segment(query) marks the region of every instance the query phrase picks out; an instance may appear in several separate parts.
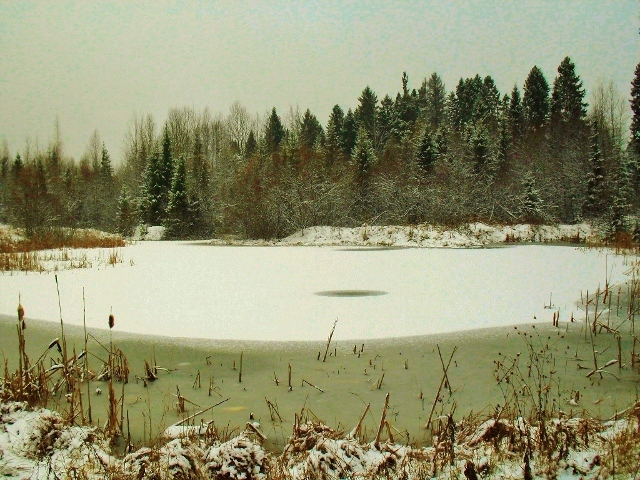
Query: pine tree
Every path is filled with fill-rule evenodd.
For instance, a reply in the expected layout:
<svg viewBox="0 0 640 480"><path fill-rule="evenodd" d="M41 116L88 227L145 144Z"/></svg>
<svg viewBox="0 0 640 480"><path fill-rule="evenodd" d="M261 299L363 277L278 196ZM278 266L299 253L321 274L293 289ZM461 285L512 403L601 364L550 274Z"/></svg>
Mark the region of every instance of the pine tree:
<svg viewBox="0 0 640 480"><path fill-rule="evenodd" d="M563 126L568 126L572 128L580 128L584 127L584 121L587 112L586 109L587 105L584 101L585 93L582 82L579 77L575 72L575 66L569 57L565 57L558 68L558 75L554 81L550 107L550 121L552 125L556 127Z"/></svg>
<svg viewBox="0 0 640 480"><path fill-rule="evenodd" d="M184 156L180 156L177 161L175 171L173 175L171 188L167 210L167 218L165 222L167 229L166 234L168 238L179 238L188 236L190 233L191 224L189 200L187 194L186 171L186 164Z"/></svg>
<svg viewBox="0 0 640 480"><path fill-rule="evenodd" d="M542 72L537 66L534 66L530 72L524 84L523 107L526 126L531 130L538 130L546 123L549 113L549 85Z"/></svg>
<svg viewBox="0 0 640 480"><path fill-rule="evenodd" d="M631 84L631 96L630 103L632 114L630 129L631 136L630 139L630 148L637 158L640 158L640 62L636 67L634 77Z"/></svg>
<svg viewBox="0 0 640 480"><path fill-rule="evenodd" d="M275 107L273 107L265 129L264 142L267 153L272 154L277 152L285 136L285 130L280 118L277 114Z"/></svg>

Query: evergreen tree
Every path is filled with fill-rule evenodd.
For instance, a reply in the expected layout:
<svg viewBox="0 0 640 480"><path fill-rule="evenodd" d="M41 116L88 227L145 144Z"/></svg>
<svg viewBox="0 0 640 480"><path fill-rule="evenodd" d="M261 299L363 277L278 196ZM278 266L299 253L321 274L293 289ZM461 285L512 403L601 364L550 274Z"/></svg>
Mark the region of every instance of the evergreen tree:
<svg viewBox="0 0 640 480"><path fill-rule="evenodd" d="M402 137L404 129L404 124L402 120L399 116L399 113L396 109L396 105L389 95L384 96L377 111L377 124L378 134L380 139L379 144L381 148L388 140L392 136L398 140Z"/></svg>
<svg viewBox="0 0 640 480"><path fill-rule="evenodd" d="M432 127L437 129L445 120L446 96L446 89L444 83L437 73L433 72L426 83L425 96L425 115L427 120Z"/></svg>
<svg viewBox="0 0 640 480"><path fill-rule="evenodd" d="M265 128L264 141L266 152L270 154L277 152L285 136L285 130L280 118L277 114L275 107L273 107Z"/></svg>
<svg viewBox="0 0 640 480"><path fill-rule="evenodd" d="M116 223L116 232L123 236L128 237L132 236L138 220L133 199L129 194L125 185L121 191L118 199L118 203Z"/></svg>
<svg viewBox="0 0 640 480"><path fill-rule="evenodd" d="M474 173L478 174L485 171L490 162L490 145L488 132L483 123L474 126L472 129L469 141L469 145L471 154Z"/></svg>
<svg viewBox="0 0 640 480"><path fill-rule="evenodd" d="M420 166L424 172L429 173L433 170L434 165L438 157L438 148L434 138L429 129L425 129L420 141L417 157Z"/></svg>
<svg viewBox="0 0 640 480"><path fill-rule="evenodd" d="M357 128L356 119L354 114L349 108L344 118L342 133L342 142L344 149L344 151L347 156L351 156L356 143L357 133L358 132Z"/></svg>
<svg viewBox="0 0 640 480"><path fill-rule="evenodd" d="M343 135L344 113L339 105L335 105L333 108L328 121L326 131L325 150L325 159L329 165L333 164L336 160L344 151Z"/></svg>
<svg viewBox="0 0 640 480"><path fill-rule="evenodd" d="M392 110L394 114L386 115L394 119L394 135L399 139L403 138L406 133L410 131L418 118L420 113L419 99L415 90L410 93L408 89L408 77L405 71L402 77L402 94L399 93L396 97L395 103ZM381 148L384 142L382 132L379 132L380 136L377 147ZM378 131L382 130L382 126L378 125Z"/></svg>
<svg viewBox="0 0 640 480"><path fill-rule="evenodd" d="M486 76L483 80L476 99L473 106L473 115L472 117L474 122L483 122L487 125L494 124L497 120L499 114L500 102L500 94L495 84L495 82L491 76Z"/></svg>
<svg viewBox="0 0 640 480"><path fill-rule="evenodd" d="M591 155L589 161L591 169L587 177L587 187L586 196L583 208L583 213L585 217L590 218L597 216L603 213L605 208L604 189L604 180L605 170L603 156L602 158L599 142L599 137L596 129L594 129L591 141Z"/></svg>
<svg viewBox="0 0 640 480"><path fill-rule="evenodd" d="M478 119L476 115L478 100L484 87L483 81L478 74L474 78L460 79L456 88L455 95L452 99L452 116L453 123L456 128L461 129L471 123Z"/></svg>
<svg viewBox="0 0 640 480"><path fill-rule="evenodd" d="M549 85L542 72L537 66L534 66L530 72L524 84L523 107L526 126L531 130L538 130L546 123L549 113Z"/></svg>
<svg viewBox="0 0 640 480"><path fill-rule="evenodd" d="M360 129L363 129L369 137L372 143L375 143L376 135L376 113L378 100L376 95L371 88L367 85L358 99L359 104L354 113L359 135L360 135Z"/></svg>
<svg viewBox="0 0 640 480"><path fill-rule="evenodd" d="M250 130L245 147L245 158L251 158L257 151L258 146L257 143L253 130Z"/></svg>
<svg viewBox="0 0 640 480"><path fill-rule="evenodd" d="M523 179L523 193L520 199L520 214L524 221L531 223L538 223L544 219L543 208L543 203L538 190L535 185L535 178L531 172L527 172Z"/></svg>
<svg viewBox="0 0 640 480"><path fill-rule="evenodd" d="M376 158L373 146L368 134L364 128L360 128L358 132L356 143L354 147L351 161L355 167L356 173L355 177L356 197L356 213L361 216L366 216L370 206L370 180L372 168L376 161Z"/></svg>
<svg viewBox="0 0 640 480"><path fill-rule="evenodd" d="M637 156L635 157L640 158L640 62L636 67L634 77L631 84L631 96L630 103L632 114L630 129L631 136L630 139L630 145L632 152Z"/></svg>
<svg viewBox="0 0 640 480"><path fill-rule="evenodd" d="M315 147L317 142L321 144L324 134L323 129L316 117L307 109L303 117L300 130L300 137L299 135L300 144L310 151Z"/></svg>
<svg viewBox="0 0 640 480"><path fill-rule="evenodd" d="M356 167L358 184L361 184L368 180L371 170L376 161L376 158L372 143L365 129L361 128L358 132L357 140L352 155L352 160Z"/></svg>
<svg viewBox="0 0 640 480"><path fill-rule="evenodd" d="M516 84L514 85L510 99L508 111L508 118L512 137L515 141L519 138L523 130L524 122L524 115L520 92Z"/></svg>
<svg viewBox="0 0 640 480"><path fill-rule="evenodd" d="M111 182L113 175L113 169L111 161L110 156L103 142L101 152L100 175L104 182Z"/></svg>
<svg viewBox="0 0 640 480"><path fill-rule="evenodd" d="M186 171L186 164L184 156L181 156L176 163L175 171L172 179L172 183L167 210L167 218L166 222L167 231L166 233L168 238L179 238L189 236L191 225L189 200L187 194Z"/></svg>
<svg viewBox="0 0 640 480"><path fill-rule="evenodd" d="M165 209L163 200L167 194L163 176L160 165L161 161L160 154L156 149L151 155L143 175L143 185L141 189L141 198L140 203L141 211L141 215L144 221L151 225L160 225L163 221L165 217Z"/></svg>
<svg viewBox="0 0 640 480"><path fill-rule="evenodd" d="M579 77L575 72L575 66L569 57L565 57L558 68L558 75L554 81L550 109L550 120L552 125L556 126L569 126L575 128L583 128L587 111L586 110L587 105L584 101L585 91Z"/></svg>

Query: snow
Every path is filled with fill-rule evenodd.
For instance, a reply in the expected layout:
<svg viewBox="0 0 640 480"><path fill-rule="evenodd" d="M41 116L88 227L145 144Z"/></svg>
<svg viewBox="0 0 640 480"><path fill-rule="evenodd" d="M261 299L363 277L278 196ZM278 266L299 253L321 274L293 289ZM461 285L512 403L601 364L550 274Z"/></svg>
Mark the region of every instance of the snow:
<svg viewBox="0 0 640 480"><path fill-rule="evenodd" d="M288 245L325 246L330 245L418 247L432 247L471 248L506 242L533 242L546 243L578 240L582 242L596 238L596 233L588 224L548 226L538 225L491 226L480 223L474 223L449 230L426 224L411 226L370 226L365 224L356 228L346 228L322 226L307 228L277 242L276 245Z"/></svg>
<svg viewBox="0 0 640 480"><path fill-rule="evenodd" d="M450 462L441 457L443 446L418 448L383 441L379 446L348 438L318 422L297 424L283 453L269 453L246 431L222 443L213 435L185 437L159 441L153 448L142 447L122 458L112 456L108 442L98 429L68 425L59 414L43 409L32 410L19 403L5 403L0 406L0 475L22 479L67 478L104 478L107 473L115 478L217 478L262 480L268 478L268 472L280 472L292 479L319 478L396 478L424 478L426 472L435 472L434 479L463 478L464 471L471 466L483 478L522 478L523 470L522 452L513 451L526 446L528 437L535 446L538 429L518 418L513 426L506 420L500 420L505 430L486 435L496 423L490 420L469 431L460 424L453 449L454 461ZM586 445L579 434L583 419L551 419L547 427L547 433L558 427L569 433L570 442L565 446L567 455L559 459L556 443L552 452L531 451L530 464L534 478L554 477L568 480L582 478L601 478L607 473L605 460L620 430L637 429L637 421L633 416L618 422L601 423L591 420L595 434ZM508 431L517 427L519 435L510 435ZM440 466L434 470L434 461Z"/></svg>
<svg viewBox="0 0 640 480"><path fill-rule="evenodd" d="M163 239L165 234L166 228L162 226L152 226L140 225L136 227L132 236L132 240L137 241L158 241Z"/></svg>
<svg viewBox="0 0 640 480"><path fill-rule="evenodd" d="M610 284L625 280L625 259L602 251L565 246L529 244L495 248L374 248L348 243L357 241L353 229L311 228L282 242L277 248L223 246L200 242L142 242L119 249L123 261L115 265L57 272L64 321L81 325L83 316L82 292L85 288L87 326L107 329L107 316L113 307L117 331L197 338L264 340L324 340L337 317L336 338L345 340L395 337L449 332L550 320L553 312L559 309L562 321L577 311L575 303L585 289L595 290L609 276ZM367 242L382 242L375 232L385 229L385 241L396 247L408 237L438 239L438 245L492 243L501 235L514 234L517 238L549 240L588 234L586 226L548 227L515 226L501 229L475 224L455 232L442 232L430 227L419 228L401 227L366 227L372 233ZM4 273L0 293L0 314L14 315L19 294L28 318L58 321L58 299L53 273ZM318 292L344 291L351 293L361 291L385 292L378 296L320 296ZM320 248L290 245L296 242L332 243L339 236L346 245ZM551 296L556 310L544 308Z"/></svg>

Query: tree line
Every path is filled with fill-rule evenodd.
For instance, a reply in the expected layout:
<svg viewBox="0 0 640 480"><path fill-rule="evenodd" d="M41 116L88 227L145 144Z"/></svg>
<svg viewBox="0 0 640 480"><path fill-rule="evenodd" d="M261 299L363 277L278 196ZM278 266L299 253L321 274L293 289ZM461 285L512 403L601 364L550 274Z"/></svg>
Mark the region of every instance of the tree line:
<svg viewBox="0 0 640 480"><path fill-rule="evenodd" d="M539 67L533 66L521 88L516 84L509 93L500 93L492 76L463 78L449 92L437 72L422 80L419 88L410 88L407 73L402 74L399 93L380 99L368 85L362 92L353 111L335 104L324 127L310 110L293 109L281 116L274 107L269 114L252 116L238 101L232 105L227 116L188 108L171 109L164 124L158 125L151 115L133 117L123 143L123 163L114 169L107 149L95 131L79 163L64 156L56 123L56 135L45 151L33 151L28 143L22 151L11 156L6 141L0 148L0 221L23 227L29 235L44 227L92 227L129 236L137 225L165 225L169 238L200 238L229 233L252 238L276 238L313 225L410 224L425 222L452 226L471 221L494 223L572 223L587 221L602 224L610 235L631 227L628 220L637 210L640 199L640 64L632 80L630 101L611 84L600 83L586 103L586 92L570 57L564 58L551 85Z"/></svg>

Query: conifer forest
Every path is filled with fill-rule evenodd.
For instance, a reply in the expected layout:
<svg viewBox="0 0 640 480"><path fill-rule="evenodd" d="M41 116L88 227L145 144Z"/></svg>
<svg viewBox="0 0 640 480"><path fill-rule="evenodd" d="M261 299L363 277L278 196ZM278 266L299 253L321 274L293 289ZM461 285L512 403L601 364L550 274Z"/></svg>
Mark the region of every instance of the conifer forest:
<svg viewBox="0 0 640 480"><path fill-rule="evenodd" d="M628 91L621 92L604 80L588 96L575 64L566 56L550 79L535 65L522 85L500 93L492 76L463 78L454 86L446 86L436 72L413 85L406 73L401 75L399 93L381 98L367 85L350 109L335 104L324 126L309 109L290 108L288 112L271 111L264 115L250 113L237 101L226 115L188 107L170 109L163 124L149 115L133 116L122 144L122 161L116 165L97 131L89 140L80 160L66 157L56 121L54 138L44 149L26 145L11 152L6 142L0 146L0 222L23 228L28 235L36 235L40 230L63 227L90 227L130 236L138 225L164 225L168 238L204 238L233 234L242 238L280 238L307 227L319 225L346 226L430 223L451 226L478 220L490 224L587 222L600 225L608 235L633 230L640 201L640 63Z"/></svg>

